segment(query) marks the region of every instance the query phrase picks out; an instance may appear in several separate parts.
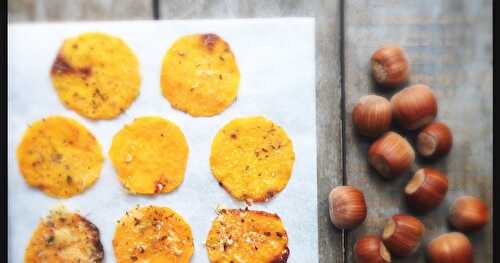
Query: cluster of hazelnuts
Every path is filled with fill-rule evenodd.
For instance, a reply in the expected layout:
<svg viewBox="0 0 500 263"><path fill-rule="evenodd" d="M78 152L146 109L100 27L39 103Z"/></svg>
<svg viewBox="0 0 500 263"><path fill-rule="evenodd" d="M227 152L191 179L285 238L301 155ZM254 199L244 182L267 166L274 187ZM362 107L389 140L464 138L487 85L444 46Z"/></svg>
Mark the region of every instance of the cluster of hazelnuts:
<svg viewBox="0 0 500 263"><path fill-rule="evenodd" d="M375 139L368 152L368 162L384 178L395 178L408 171L415 160L415 153L411 144L399 134L390 130L392 119L396 120L404 130L419 131L416 140L416 150L422 157L436 159L448 153L452 146L452 133L446 124L434 121L438 108L437 101L431 88L421 83L404 88L393 96L390 101L383 97L375 95L363 96L354 108L352 114L353 123L360 134ZM391 262L391 255L402 257L410 255L418 249L425 230L424 224L417 218L406 214L397 214L390 218L384 228L381 237L374 235L367 235L358 239L354 247L354 252L359 263L378 263ZM427 212L437 207L443 200L448 190L448 178L441 172L432 168L418 169L404 189L406 200L411 207L420 212ZM350 230L358 226L366 219L367 209L363 192L352 186L337 186L329 193L330 219L337 228ZM409 63L405 53L398 45L389 45L381 48L374 53L371 59L373 77L377 83L385 87L395 87L400 86L407 81L409 73ZM427 256L431 263L473 263L473 256L471 243L465 235L459 232L453 232L440 235L427 245ZM448 221L457 231L466 232L480 229L488 222L489 214L488 207L479 198L471 196L462 196L454 201L450 208Z"/></svg>

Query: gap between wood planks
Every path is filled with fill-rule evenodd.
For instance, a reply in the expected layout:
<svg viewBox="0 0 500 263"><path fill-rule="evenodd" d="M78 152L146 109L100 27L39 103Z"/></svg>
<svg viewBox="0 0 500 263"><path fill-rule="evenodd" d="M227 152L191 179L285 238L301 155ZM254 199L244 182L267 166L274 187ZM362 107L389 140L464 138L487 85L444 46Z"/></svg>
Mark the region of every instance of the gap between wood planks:
<svg viewBox="0 0 500 263"><path fill-rule="evenodd" d="M340 146L342 153L342 160L341 164L342 168L342 185L347 185L346 160L346 138L345 140L346 130L345 126L346 122L346 110L345 87L345 50L344 46L345 42L345 0L339 0L340 10L340 57L340 111L341 127L340 142ZM342 229L342 261L343 263L347 261L347 238L348 232Z"/></svg>
<svg viewBox="0 0 500 263"><path fill-rule="evenodd" d="M158 20L160 16L159 0L152 0L152 6L153 16L154 20Z"/></svg>

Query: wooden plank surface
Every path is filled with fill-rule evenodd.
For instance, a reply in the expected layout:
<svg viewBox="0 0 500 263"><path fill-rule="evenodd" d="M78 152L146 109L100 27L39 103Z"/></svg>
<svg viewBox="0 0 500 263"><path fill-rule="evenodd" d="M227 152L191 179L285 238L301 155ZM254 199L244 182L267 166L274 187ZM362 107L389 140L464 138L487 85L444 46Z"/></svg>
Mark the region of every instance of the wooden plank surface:
<svg viewBox="0 0 500 263"><path fill-rule="evenodd" d="M435 90L439 106L438 119L448 124L454 133L454 147L447 157L435 162L424 162L420 160L412 167L412 172L424 165L434 166L448 174L450 190L445 201L437 210L418 216L424 223L427 229L423 243L424 247L433 238L442 233L450 231L445 221L449 204L457 197L466 194L478 195L491 206L492 202L492 32L491 1L443 0L402 1L396 0L352 0L345 2L345 82L346 108L346 166L347 182L364 190L370 211L364 225L349 234L346 248L347 256L346 262L354 262L352 248L358 236L369 233L380 234L387 218L396 213L409 211L404 203L402 191L410 177L410 173L392 181L383 181L367 164L367 152L370 142L356 134L352 126L351 117L352 108L361 96L371 93L383 94L389 98L391 94L375 88L369 74L369 60L372 53L384 43L395 42L403 46L410 58L412 70L410 83L425 83ZM473 243L475 254L475 262L492 262L492 223L479 232L468 235ZM425 252L422 246L416 254L408 258L395 260L395 262L424 262Z"/></svg>
<svg viewBox="0 0 500 263"><path fill-rule="evenodd" d="M282 1L195 1L159 1L161 19L168 19L264 17L297 16L316 16L316 29L317 64L316 71L317 83L316 87L317 105L318 163L318 186L319 232L320 262L343 262L342 232L337 230L329 223L327 195L331 188L342 183L341 150L341 112L340 61L339 57L340 51L340 1L308 1L304 0ZM29 0L14 1L9 0L9 21L13 22L34 21L108 20L153 18L153 1L118 1L108 1L86 0L76 1L50 0L41 1Z"/></svg>
<svg viewBox="0 0 500 263"><path fill-rule="evenodd" d="M342 184L341 143L341 110L340 63L340 1L323 0L319 1L298 0L278 1L261 1L257 0L245 1L226 1L193 0L189 1L160 1L160 19L228 18L276 17L285 16L316 16L316 84L317 110L316 117L318 142L318 171L319 248L320 262L343 262L342 232L335 229L329 221L328 212L328 194L333 186Z"/></svg>
<svg viewBox="0 0 500 263"><path fill-rule="evenodd" d="M68 21L91 20L122 20L151 19L153 16L153 8L151 0L56 0L8 0L8 15L9 21L16 22L39 21Z"/></svg>

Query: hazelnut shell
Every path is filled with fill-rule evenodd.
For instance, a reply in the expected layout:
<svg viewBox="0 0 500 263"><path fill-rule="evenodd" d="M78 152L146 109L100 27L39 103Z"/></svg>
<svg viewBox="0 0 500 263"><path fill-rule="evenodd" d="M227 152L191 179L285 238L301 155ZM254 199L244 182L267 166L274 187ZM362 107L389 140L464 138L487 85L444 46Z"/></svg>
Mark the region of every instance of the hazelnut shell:
<svg viewBox="0 0 500 263"><path fill-rule="evenodd" d="M443 201L448 190L448 180L446 176L438 170L431 168L423 168L418 170L406 186L404 190L407 203L416 210L420 212L427 212L435 208Z"/></svg>

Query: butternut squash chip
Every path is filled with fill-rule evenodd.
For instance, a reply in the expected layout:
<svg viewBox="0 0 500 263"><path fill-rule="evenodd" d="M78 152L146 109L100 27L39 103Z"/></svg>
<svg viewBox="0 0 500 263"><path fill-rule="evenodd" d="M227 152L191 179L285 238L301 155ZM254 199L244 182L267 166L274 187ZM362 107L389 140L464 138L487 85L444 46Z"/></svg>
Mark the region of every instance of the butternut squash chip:
<svg viewBox="0 0 500 263"><path fill-rule="evenodd" d="M212 116L220 113L233 103L238 93L240 76L239 70L234 56L228 44L216 34L198 34L180 37L168 50L163 60L161 79L161 86L163 94L170 103L172 107L185 112L193 116Z"/></svg>
<svg viewBox="0 0 500 263"><path fill-rule="evenodd" d="M91 186L98 179L104 159L101 148L95 137L83 126L76 121L72 119L60 116L52 116L32 123L25 133L17 150L17 157L21 174L29 185L38 188L51 196L61 198L67 198L80 193Z"/></svg>
<svg viewBox="0 0 500 263"><path fill-rule="evenodd" d="M179 187L183 180L185 172L189 150L185 137L180 128L174 123L159 117L148 116L135 119L131 124L127 125L114 136L109 153L110 158L118 174L119 179L123 185L130 193L137 194L152 194L169 192Z"/></svg>
<svg viewBox="0 0 500 263"><path fill-rule="evenodd" d="M70 213L64 207L60 207L51 211L47 218L43 219L34 232L25 253L25 263L51 262L52 263L77 263L82 262L97 263L102 262L104 255L102 244L101 244L99 231L95 225L83 217L76 213Z"/></svg>
<svg viewBox="0 0 500 263"><path fill-rule="evenodd" d="M249 202L261 202L266 201L285 188L291 175L295 157L292 142L284 130L266 118L258 116L234 119L224 126L217 134L212 143L210 161L212 173L221 186L225 188L231 195L237 199Z"/></svg>
<svg viewBox="0 0 500 263"><path fill-rule="evenodd" d="M113 244L115 256L118 263L140 262L159 263L169 262L172 263L178 263L189 262L194 250L194 246L191 228L181 216L169 208L154 206L147 206L140 208L136 208L128 211L124 217L119 221L114 235Z"/></svg>
<svg viewBox="0 0 500 263"><path fill-rule="evenodd" d="M287 261L289 255L288 238L285 228L279 216L275 214L259 211L236 209L221 209L219 214L213 222L206 241L206 247L210 261L214 263L246 262L259 263L283 263Z"/></svg>
<svg viewBox="0 0 500 263"><path fill-rule="evenodd" d="M64 105L85 117L92 119L112 119L126 110L139 94L141 80L138 61L132 50L119 38L101 33L85 33L76 37L66 39L63 43L51 68L51 76L53 85L60 99Z"/></svg>

